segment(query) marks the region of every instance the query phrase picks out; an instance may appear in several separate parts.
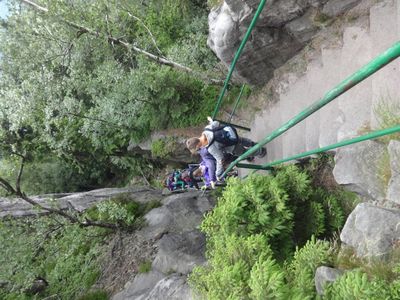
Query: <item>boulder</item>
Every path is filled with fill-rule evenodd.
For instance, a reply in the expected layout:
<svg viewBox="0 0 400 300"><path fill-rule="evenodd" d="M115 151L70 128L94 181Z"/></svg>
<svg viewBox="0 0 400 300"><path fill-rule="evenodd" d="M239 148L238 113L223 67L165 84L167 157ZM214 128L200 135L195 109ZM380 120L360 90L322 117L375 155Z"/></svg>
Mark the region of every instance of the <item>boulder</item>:
<svg viewBox="0 0 400 300"><path fill-rule="evenodd" d="M364 141L366 142L356 144L339 149L335 156L335 166L333 172L333 174L337 183L345 186L350 190L370 199L381 200L385 199L386 189L385 183L382 177L382 169L387 167L382 165L385 164L386 146L380 143L372 141Z"/></svg>
<svg viewBox="0 0 400 300"><path fill-rule="evenodd" d="M161 193L150 188L146 187L134 187L130 188L109 188L99 189L87 192L79 193L74 194L60 199L62 201L66 201L69 203L70 207L77 211L81 212L89 208L95 204L102 201L110 199L119 195L125 195L129 198L129 195L134 195L133 200L140 200L140 202L146 202L148 198L148 200L153 199L158 197L160 199ZM143 195L141 196L141 192Z"/></svg>
<svg viewBox="0 0 400 300"><path fill-rule="evenodd" d="M162 300L166 299L171 300L189 300L193 299L193 295L187 282L187 277L177 274L173 274L159 281L155 286L149 293L137 298L137 300Z"/></svg>
<svg viewBox="0 0 400 300"><path fill-rule="evenodd" d="M136 233L139 237L149 241L156 241L156 247L157 251L152 263L152 271L147 274L138 274L133 281L125 286L125 289L114 296L112 300L135 299L182 299L180 300L192 299L192 295L189 287L186 281L186 275L190 273L195 266L204 264L206 262L205 255L205 236L197 229L203 219L206 212L212 209L215 204L214 200L206 194L200 191L189 191L184 193L174 194L165 197L162 201L162 206L154 209L145 215L147 226Z"/></svg>
<svg viewBox="0 0 400 300"><path fill-rule="evenodd" d="M203 193L199 191L191 191L179 194L174 194L165 198L162 202L163 206L158 208L154 209L144 216L148 226L147 226L140 231L146 238L150 239L156 237L160 237L166 233L177 233L177 234L194 230L202 222L204 213L212 209L215 203L207 194L203 195Z"/></svg>
<svg viewBox="0 0 400 300"><path fill-rule="evenodd" d="M0 219L7 216L18 217L24 217L42 215L48 212L40 210L37 208L35 208L30 204L24 200L19 198L0 198ZM31 198L41 205L45 207L56 207L60 209L67 209L69 206L68 202L53 195L49 195L48 197L38 196L32 196Z"/></svg>
<svg viewBox="0 0 400 300"><path fill-rule="evenodd" d="M376 257L384 259L387 254L389 254L393 247L400 239L400 210L395 210L383 208L367 203L360 203L349 216L345 224L340 236L341 241L355 250L358 257Z"/></svg>
<svg viewBox="0 0 400 300"><path fill-rule="evenodd" d="M387 199L400 205L400 142L398 141L392 140L389 144L388 148L390 160L391 178L389 182L387 195Z"/></svg>
<svg viewBox="0 0 400 300"><path fill-rule="evenodd" d="M155 271L151 271L147 273L139 274L135 277L134 282L129 282L125 285L125 289L119 293L118 293L111 298L114 300L137 299L140 295L148 294L161 279L165 278L165 275L159 272Z"/></svg>
<svg viewBox="0 0 400 300"><path fill-rule="evenodd" d="M344 273L344 271L337 269L324 266L321 266L316 269L315 278L315 285L317 292L319 295L323 295L324 291L324 286L328 283L334 282L334 281Z"/></svg>
<svg viewBox="0 0 400 300"><path fill-rule="evenodd" d="M318 31L319 27L315 24L314 19L316 15L316 10L309 9L304 15L290 22L285 25L286 30L298 41L302 43L305 43L311 39Z"/></svg>
<svg viewBox="0 0 400 300"><path fill-rule="evenodd" d="M361 0L330 0L323 8L322 13L330 17L336 17L342 14L348 10L356 6Z"/></svg>
<svg viewBox="0 0 400 300"><path fill-rule="evenodd" d="M152 268L167 274L173 272L185 274L189 274L196 265L200 265L205 263L205 235L196 230L178 234L173 233L164 235L158 242L158 252L152 264Z"/></svg>

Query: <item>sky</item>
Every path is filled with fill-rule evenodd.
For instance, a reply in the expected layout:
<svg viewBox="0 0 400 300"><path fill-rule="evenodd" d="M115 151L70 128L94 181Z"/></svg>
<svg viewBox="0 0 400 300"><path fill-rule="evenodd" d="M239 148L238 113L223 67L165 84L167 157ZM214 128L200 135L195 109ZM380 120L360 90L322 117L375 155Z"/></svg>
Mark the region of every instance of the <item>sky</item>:
<svg viewBox="0 0 400 300"><path fill-rule="evenodd" d="M0 18L5 18L8 12L8 11L5 1L0 0Z"/></svg>

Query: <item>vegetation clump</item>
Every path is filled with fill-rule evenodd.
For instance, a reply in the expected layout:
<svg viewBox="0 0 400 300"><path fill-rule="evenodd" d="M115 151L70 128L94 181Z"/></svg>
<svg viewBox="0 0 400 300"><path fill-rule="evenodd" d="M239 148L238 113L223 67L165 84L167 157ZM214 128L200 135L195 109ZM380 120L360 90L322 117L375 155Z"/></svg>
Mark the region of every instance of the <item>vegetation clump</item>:
<svg viewBox="0 0 400 300"><path fill-rule="evenodd" d="M321 189L316 189L312 187L310 178L307 173L294 166L279 169L273 176L252 176L243 181L236 178L230 179L226 188L216 207L206 218L200 227L207 237L207 252L209 263L206 267L197 267L191 276L192 285L204 296L211 299L237 298L246 299L264 299L269 294L280 300L295 294L315 296L312 279L316 266L330 262L329 244L311 237L329 237L343 226L345 218L340 199L335 197Z"/></svg>
<svg viewBox="0 0 400 300"><path fill-rule="evenodd" d="M172 154L176 152L177 147L181 147L177 142L175 137L167 137L165 138L156 140L152 143L151 148L152 156L157 157L164 158L168 158Z"/></svg>
<svg viewBox="0 0 400 300"><path fill-rule="evenodd" d="M129 2L112 2L101 0L91 3L84 1L46 1L34 2L9 0L9 15L0 24L0 70L0 137L3 142L0 146L0 157L7 167L5 173L16 172L13 167L14 156L26 156L26 168L34 175L26 176L24 190L30 194L79 191L102 187L112 182L113 186L126 184L128 176L135 176L158 165L155 160L147 159L138 153L130 153L126 150L131 142L137 143L148 137L152 131L170 128L193 126L204 122L212 109L221 85L215 83L217 59L206 44L208 29L207 17L208 10L204 1L193 0ZM38 184L39 178L49 184ZM165 60L172 63L161 63Z"/></svg>
<svg viewBox="0 0 400 300"><path fill-rule="evenodd" d="M0 259L0 282L5 282L9 284L0 287L0 299L27 299L27 292L35 279L40 278L45 279L48 285L46 289L37 293L40 298L56 294L62 299L107 299L105 291L89 291L101 274L100 261L101 254L105 252L105 244L112 230L96 227L85 228L78 225L70 223L56 214L37 218L3 220L0 224L0 248L2 252ZM140 204L129 198L128 194L124 194L98 204L82 214L79 218L90 218L94 221L111 223L122 229L133 230L143 225L143 216L153 208L160 206L160 202L155 200L150 201L145 204Z"/></svg>
<svg viewBox="0 0 400 300"><path fill-rule="evenodd" d="M43 290L34 297L43 298L57 294L62 299L75 299L87 292L97 280L100 274L99 257L102 252L102 245L109 231L101 228L84 228L71 224L56 216L11 220L3 220L0 224L0 246L2 254L0 258L0 281L8 282L7 286L0 288L0 299L28 299L32 296L25 294L36 278L44 278L49 285Z"/></svg>
<svg viewBox="0 0 400 300"><path fill-rule="evenodd" d="M279 169L270 176L254 175L242 180L236 178L230 179L214 210L207 215L201 226L201 230L206 234L208 265L196 267L190 277L190 282L193 287L203 298L211 299L314 299L316 295L314 280L315 270L319 265L334 266L338 264L336 246L326 240L332 239L343 226L347 216L350 211L348 202L356 204L354 197L339 190L327 190L314 185L314 180L308 171L295 166L287 166ZM354 271L328 287L325 299L376 299L377 294L388 295L390 300L395 293L399 273L389 281L377 278L368 278L364 269ZM310 169L316 170L321 162L314 162ZM387 291L381 290L386 283L391 288ZM395 269L391 266L392 275Z"/></svg>

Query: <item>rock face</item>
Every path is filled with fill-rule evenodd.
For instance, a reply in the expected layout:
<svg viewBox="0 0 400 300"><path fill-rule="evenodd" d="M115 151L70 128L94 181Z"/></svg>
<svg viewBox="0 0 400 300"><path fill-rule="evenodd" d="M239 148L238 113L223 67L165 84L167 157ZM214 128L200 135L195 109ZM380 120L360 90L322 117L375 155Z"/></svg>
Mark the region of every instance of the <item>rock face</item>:
<svg viewBox="0 0 400 300"><path fill-rule="evenodd" d="M324 291L324 286L328 283L334 282L334 281L344 273L342 270L337 269L324 266L323 266L316 268L315 279L315 285L317 292L319 295L323 295Z"/></svg>
<svg viewBox="0 0 400 300"><path fill-rule="evenodd" d="M379 207L366 203L360 203L349 216L341 233L340 238L343 243L352 247L356 252L359 257L379 257L383 258L392 250L393 246L400 241L400 210L392 210Z"/></svg>
<svg viewBox="0 0 400 300"><path fill-rule="evenodd" d="M239 80L255 85L263 84L271 78L273 71L281 66L298 52L323 26L320 22L320 16L335 17L355 6L360 0L276 0L267 1L256 25L253 30L249 39L236 66L235 75ZM209 30L208 45L225 65L229 67L257 9L260 1L249 0L245 1L239 0L225 0L223 4L213 9L209 16Z"/></svg>
<svg viewBox="0 0 400 300"><path fill-rule="evenodd" d="M143 300L158 299L175 299L188 300L193 299L193 295L187 283L187 276L192 270L194 266L206 263L205 254L205 237L197 228L202 221L204 213L212 209L214 205L214 201L198 191L194 191L169 196L162 200L162 206L151 211L145 216L148 226L139 231L138 234L145 239L151 240L158 239L157 243L157 252L152 263L152 269L149 273L139 274L130 282L125 285L125 289L113 296L112 300L139 299Z"/></svg>
<svg viewBox="0 0 400 300"><path fill-rule="evenodd" d="M371 199L382 200L385 196L386 192L386 188L382 178L382 170L385 159L386 148L383 144L371 141L364 142L340 149L335 156L335 167L333 172L336 180L339 184L344 185L351 190Z"/></svg>
<svg viewBox="0 0 400 300"><path fill-rule="evenodd" d="M339 15L345 11L352 8L357 5L360 1L361 0L330 0L323 8L322 13L330 17L335 17Z"/></svg>

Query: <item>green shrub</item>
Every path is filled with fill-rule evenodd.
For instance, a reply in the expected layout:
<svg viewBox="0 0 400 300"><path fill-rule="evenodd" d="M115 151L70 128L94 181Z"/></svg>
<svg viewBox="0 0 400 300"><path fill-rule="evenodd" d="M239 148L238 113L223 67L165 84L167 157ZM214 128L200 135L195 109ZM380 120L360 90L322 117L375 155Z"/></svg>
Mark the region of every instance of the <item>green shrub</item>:
<svg viewBox="0 0 400 300"><path fill-rule="evenodd" d="M248 282L253 266L259 269L261 264L271 258L272 252L267 242L267 238L260 234L247 237L238 237L234 235L227 236L224 240L216 240L213 248L208 250L208 265L196 267L190 276L190 281L201 295L208 299L247 299L251 291ZM253 286L259 286L260 283L254 278L253 281ZM258 270L254 272L254 277L258 274Z"/></svg>
<svg viewBox="0 0 400 300"><path fill-rule="evenodd" d="M66 223L56 216L2 221L0 228L0 243L2 251L0 258L0 281L6 281L11 283L11 291L16 296L8 299L22 299L26 297L24 293L32 284L33 280L37 277L45 278L49 285L40 296L48 296L56 294L63 299L74 299L89 290L97 280L100 274L99 263L99 257L102 252L101 244L108 231L97 228L84 228Z"/></svg>
<svg viewBox="0 0 400 300"><path fill-rule="evenodd" d="M254 264L250 274L249 283L249 288L251 289L250 298L258 300L269 299L283 299L287 298L288 293L288 289L286 285L285 277L285 273L272 257L265 258L259 257L259 260Z"/></svg>
<svg viewBox="0 0 400 300"><path fill-rule="evenodd" d="M233 178L229 179L226 187L213 211L208 213L200 228L206 234L208 265L200 267L196 267L190 277L190 283L201 296L207 299L311 299L315 298L314 277L315 269L322 264L331 263L329 247L329 243L318 240L313 236L329 237L344 224L344 213L340 205L341 201L333 194L312 186L308 173L292 165L277 170L273 175L267 176L253 175L244 180Z"/></svg>
<svg viewBox="0 0 400 300"><path fill-rule="evenodd" d="M149 201L143 204L136 202L132 199L130 199L128 194L122 194L113 198L99 203L86 211L84 215L89 217L91 219L105 222L114 223L123 227L133 227L131 228L140 227L143 223L143 216L152 209L160 206L161 205L160 201L155 200Z"/></svg>
<svg viewBox="0 0 400 300"><path fill-rule="evenodd" d="M315 239L313 236L306 244L305 246L300 249L296 249L293 259L288 268L288 276L290 281L291 291L292 295L297 297L301 296L302 299L312 299L316 296L314 281L315 272L316 268L329 262L329 244L330 243Z"/></svg>
<svg viewBox="0 0 400 300"><path fill-rule="evenodd" d="M329 284L326 288L324 293L326 299L332 299L367 300L393 299L390 294L390 289L384 281L378 280L369 280L367 274L357 270L346 272L343 276L339 277L333 284Z"/></svg>

